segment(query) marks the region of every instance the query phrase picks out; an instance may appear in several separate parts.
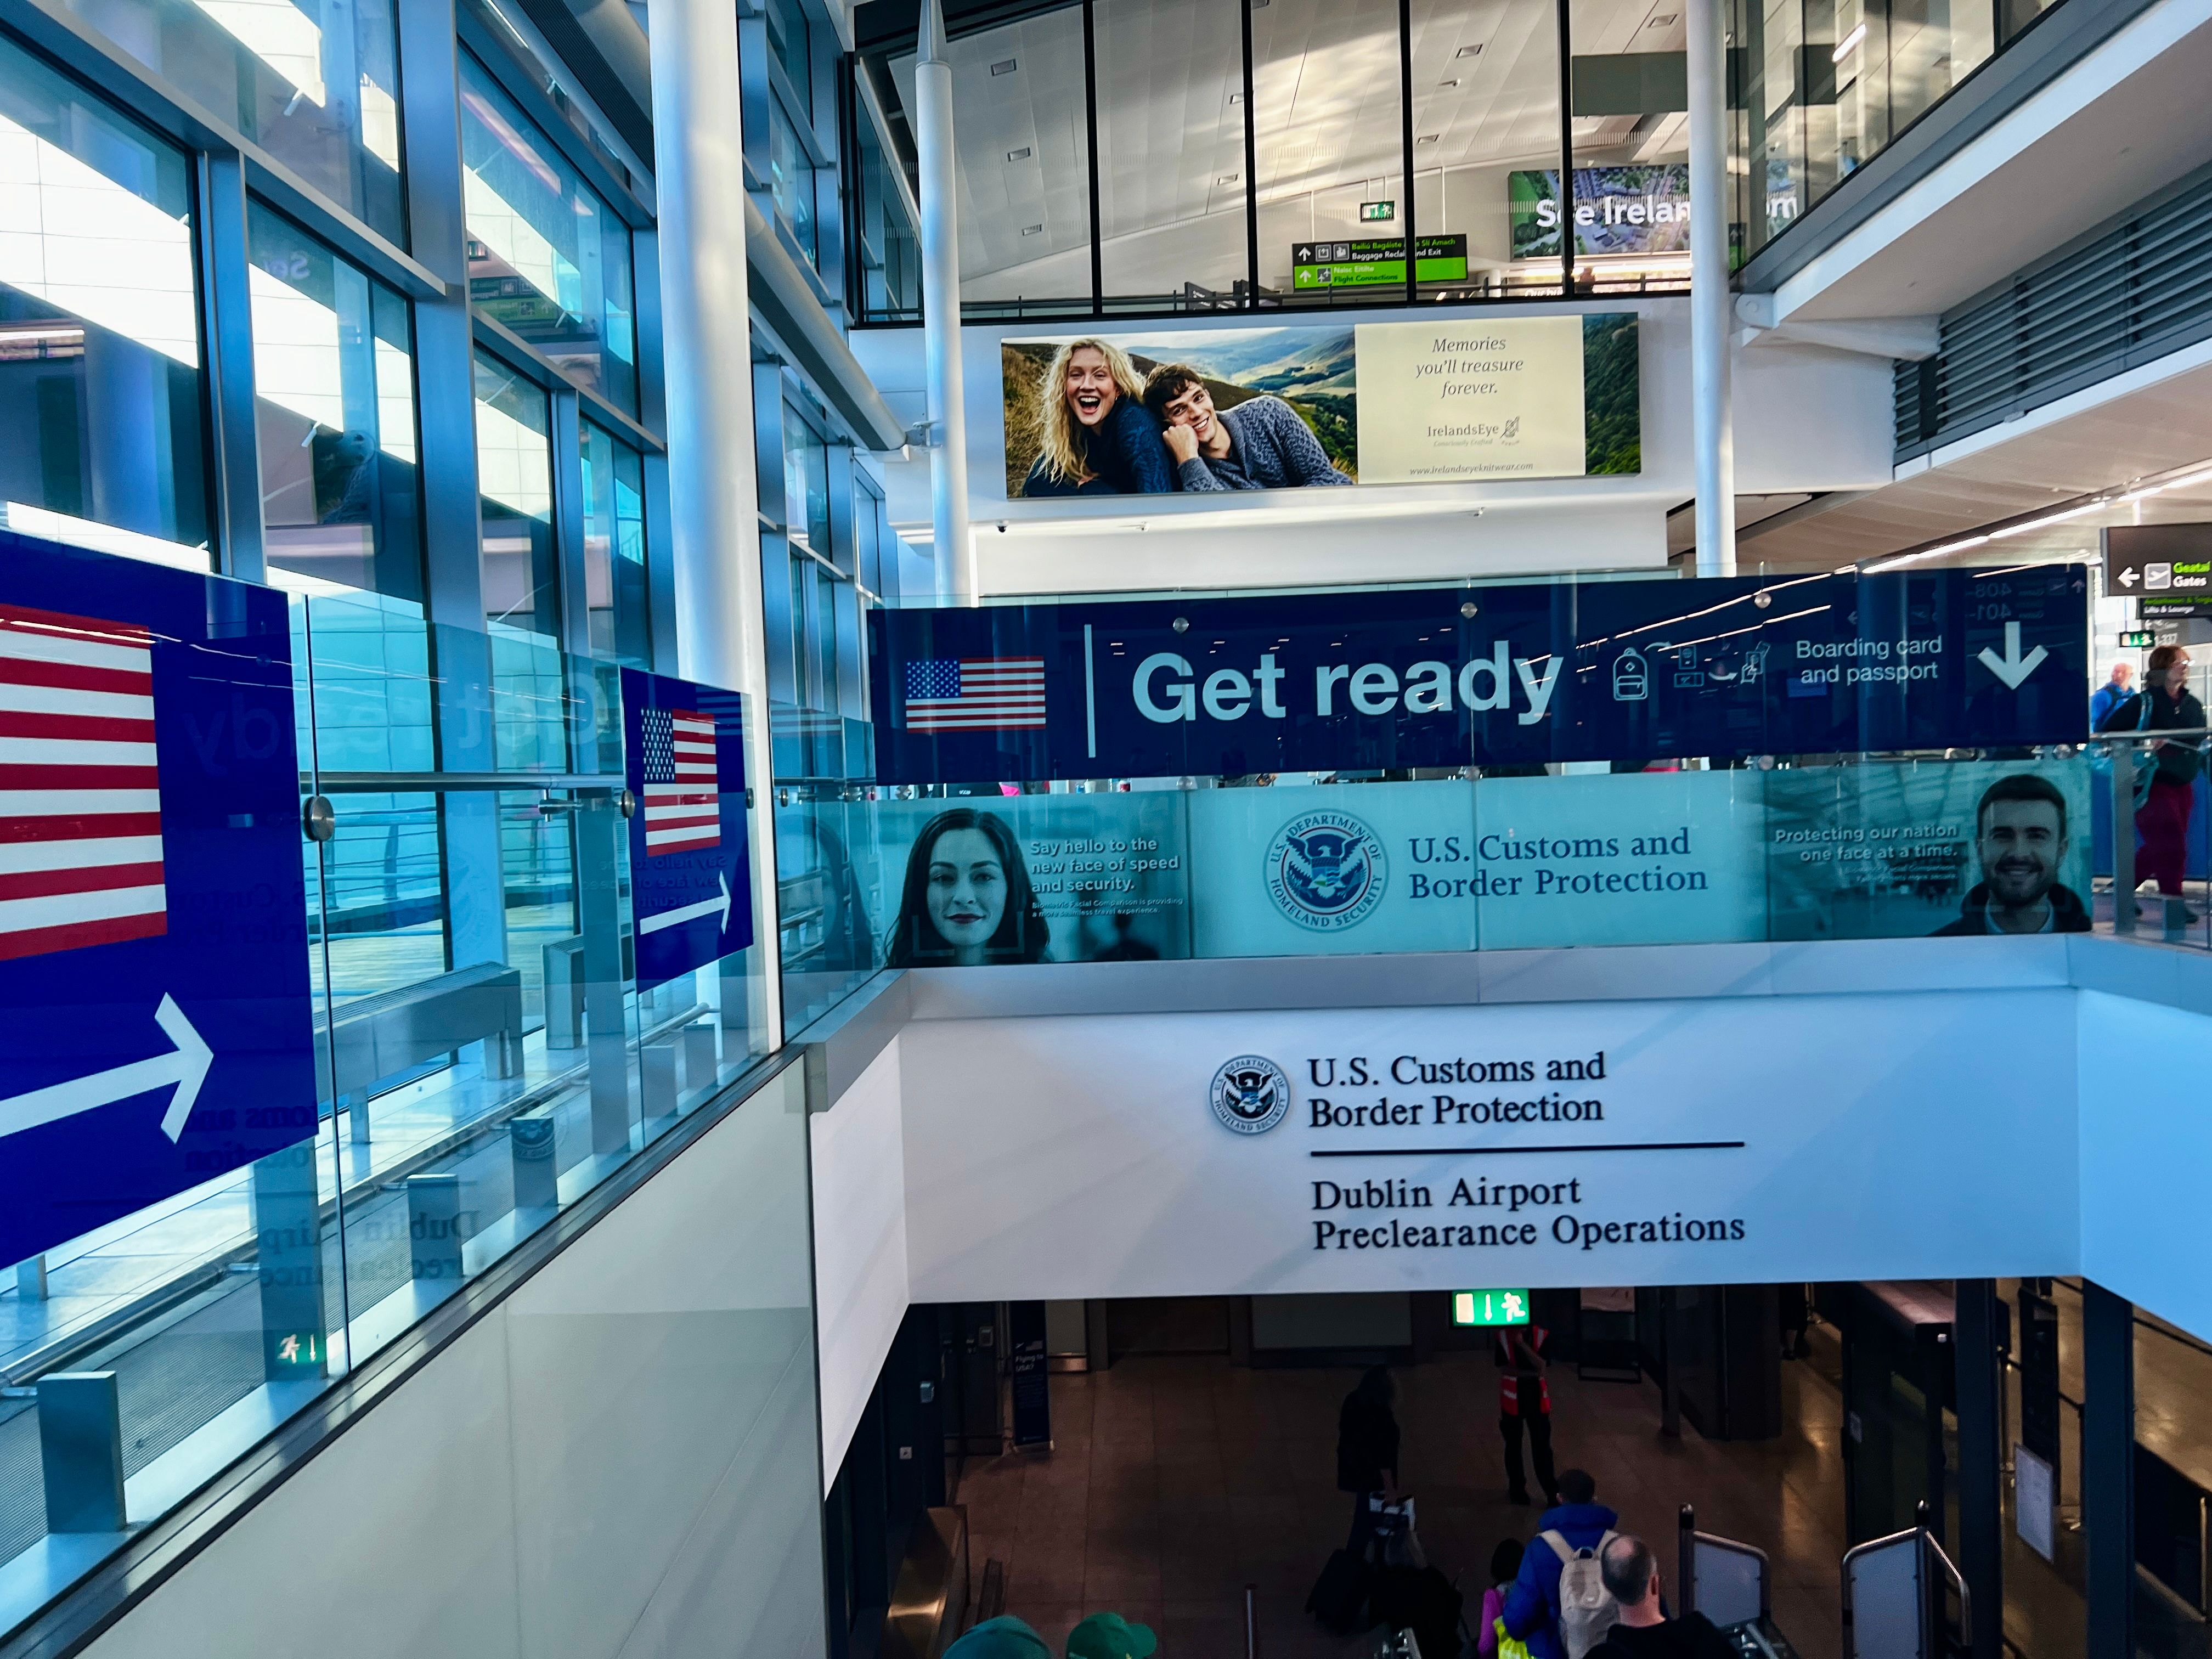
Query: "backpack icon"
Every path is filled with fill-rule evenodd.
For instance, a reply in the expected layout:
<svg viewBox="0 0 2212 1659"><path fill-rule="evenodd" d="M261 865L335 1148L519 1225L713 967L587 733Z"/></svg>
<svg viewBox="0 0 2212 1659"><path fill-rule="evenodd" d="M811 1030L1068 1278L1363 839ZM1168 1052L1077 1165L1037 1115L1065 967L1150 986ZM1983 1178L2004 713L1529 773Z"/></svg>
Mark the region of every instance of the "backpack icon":
<svg viewBox="0 0 2212 1659"><path fill-rule="evenodd" d="M1594 1548L1576 1550L1557 1529L1548 1529L1539 1534L1562 1561L1559 1586L1560 1638L1568 1659L1580 1659L1605 1638L1619 1619L1618 1602L1603 1583L1597 1553L1617 1535L1607 1528Z"/></svg>

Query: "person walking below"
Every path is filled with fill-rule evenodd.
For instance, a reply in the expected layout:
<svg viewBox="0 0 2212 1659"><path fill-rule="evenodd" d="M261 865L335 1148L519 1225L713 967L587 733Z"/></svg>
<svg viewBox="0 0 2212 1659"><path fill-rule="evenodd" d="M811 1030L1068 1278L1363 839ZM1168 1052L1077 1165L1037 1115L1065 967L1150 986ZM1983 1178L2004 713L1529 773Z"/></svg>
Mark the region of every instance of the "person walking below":
<svg viewBox="0 0 2212 1659"><path fill-rule="evenodd" d="M2137 765L2154 764L2156 769L2148 793L2136 813L2141 873L2154 879L2160 893L2172 900L2182 897L2187 860L2187 839L2197 778L2203 765L2197 738L2157 741L2137 757ZM2207 721L2203 705L2186 687L2191 659L2181 647L2166 644L2151 651L2142 690L2112 708L2099 729L2103 732L2201 730ZM2116 895L2115 904L2130 902L2128 895ZM2184 921L2197 920L2185 910Z"/></svg>
<svg viewBox="0 0 2212 1659"><path fill-rule="evenodd" d="M1561 1577L1568 1558L1584 1550L1600 1550L1618 1522L1615 1510L1595 1502L1595 1481L1587 1472L1571 1468L1560 1473L1558 1484L1562 1503L1541 1515L1538 1536L1525 1550L1520 1571L1504 1602L1504 1615L1506 1634L1525 1641L1533 1659L1582 1659L1569 1654L1561 1632Z"/></svg>
<svg viewBox="0 0 2212 1659"><path fill-rule="evenodd" d="M1705 1615L1693 1612L1674 1620L1665 1618L1656 1560L1649 1545L1634 1534L1620 1534L1610 1540L1598 1553L1602 1584L1616 1603L1615 1620L1607 1637L1590 1650L1587 1659L1729 1659L1735 1650Z"/></svg>
<svg viewBox="0 0 2212 1659"><path fill-rule="evenodd" d="M1356 1556L1361 1553L1372 1525L1369 1504L1371 1496L1395 1503L1399 1489L1400 1429L1395 1417L1395 1385L1387 1366L1370 1367L1340 1407L1337 1454L1339 1489L1353 1494L1352 1523L1347 1548Z"/></svg>
<svg viewBox="0 0 2212 1659"><path fill-rule="evenodd" d="M2114 708L2130 698L2133 665L2124 660L2116 662L2112 666L2108 680L2093 694L2091 707L2092 732L2103 730L2103 723Z"/></svg>
<svg viewBox="0 0 2212 1659"><path fill-rule="evenodd" d="M1518 1505L1529 1504L1523 1453L1524 1435L1533 1450L1536 1477L1547 1508L1559 1503L1551 1441L1551 1403L1545 1373L1548 1363L1542 1353L1549 1332L1533 1322L1524 1328L1502 1327L1496 1337L1497 1359L1504 1370L1500 1389L1500 1429L1504 1442L1510 1501Z"/></svg>

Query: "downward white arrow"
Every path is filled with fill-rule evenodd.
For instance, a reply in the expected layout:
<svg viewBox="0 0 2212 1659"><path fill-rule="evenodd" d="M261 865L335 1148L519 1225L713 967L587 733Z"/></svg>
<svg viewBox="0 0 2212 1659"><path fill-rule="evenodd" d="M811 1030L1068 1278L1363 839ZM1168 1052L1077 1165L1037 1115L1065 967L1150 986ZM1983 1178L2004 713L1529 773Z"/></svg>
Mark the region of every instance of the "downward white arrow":
<svg viewBox="0 0 2212 1659"><path fill-rule="evenodd" d="M2008 689L2017 690L2045 659L2048 654L2045 647L2036 645L2024 659L2020 655L2021 624L2014 621L2005 623L2005 654L2002 659L1986 647L1978 654L1978 659Z"/></svg>
<svg viewBox="0 0 2212 1659"><path fill-rule="evenodd" d="M718 931L726 931L731 902L731 896L725 874L718 871L717 878L720 896L655 915L638 923L637 931L641 935L650 933L696 919L720 912L720 920Z"/></svg>
<svg viewBox="0 0 2212 1659"><path fill-rule="evenodd" d="M172 1052L51 1085L0 1102L0 1139L173 1084L175 1091L160 1124L163 1133L173 1142L179 1137L211 1065L213 1053L170 996L165 994L154 1018L175 1046Z"/></svg>

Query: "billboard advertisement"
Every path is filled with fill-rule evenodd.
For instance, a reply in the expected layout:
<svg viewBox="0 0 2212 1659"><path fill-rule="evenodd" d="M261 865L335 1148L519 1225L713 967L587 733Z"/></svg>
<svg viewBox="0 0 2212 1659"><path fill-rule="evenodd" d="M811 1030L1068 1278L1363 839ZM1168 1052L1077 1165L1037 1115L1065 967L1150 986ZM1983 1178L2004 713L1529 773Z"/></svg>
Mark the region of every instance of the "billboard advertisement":
<svg viewBox="0 0 2212 1659"><path fill-rule="evenodd" d="M1583 167L1571 172L1576 255L1686 253L1689 251L1690 193L1686 163ZM1514 171L1508 178L1508 204L1513 257L1517 260L1560 257L1562 226L1558 169Z"/></svg>
<svg viewBox="0 0 2212 1659"><path fill-rule="evenodd" d="M1322 323L1248 329L1007 339L1000 345L1007 493L1010 499L1184 493L1231 498L1251 491L1382 483L1448 482L1632 474L1641 471L1638 319L1626 313L1350 325Z"/></svg>

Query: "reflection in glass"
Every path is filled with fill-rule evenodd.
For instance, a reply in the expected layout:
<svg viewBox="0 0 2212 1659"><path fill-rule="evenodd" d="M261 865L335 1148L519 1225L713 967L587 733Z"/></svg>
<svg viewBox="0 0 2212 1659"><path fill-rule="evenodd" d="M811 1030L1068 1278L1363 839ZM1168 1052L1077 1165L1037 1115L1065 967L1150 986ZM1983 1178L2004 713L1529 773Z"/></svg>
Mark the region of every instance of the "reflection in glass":
<svg viewBox="0 0 2212 1659"><path fill-rule="evenodd" d="M1109 306L1206 308L1240 295L1249 283L1246 227L1241 0L1098 0L1095 11L1099 139L1101 277Z"/></svg>
<svg viewBox="0 0 2212 1659"><path fill-rule="evenodd" d="M591 422L581 426L586 579L592 649L595 654L642 667L649 665L648 591L643 505L643 461L640 453Z"/></svg>
<svg viewBox="0 0 2212 1659"><path fill-rule="evenodd" d="M485 615L489 624L558 637L559 596L553 537L549 405L545 392L481 352L475 358L476 421L480 500L481 572Z"/></svg>
<svg viewBox="0 0 2212 1659"><path fill-rule="evenodd" d="M809 261L818 261L813 203L814 174L811 161L792 123L779 101L771 99L769 111L770 194L779 215Z"/></svg>
<svg viewBox="0 0 2212 1659"><path fill-rule="evenodd" d="M951 41L946 52L952 68L959 175L962 301L995 314L1088 313L1091 308L1089 160L1081 9L1066 8ZM895 60L890 69L904 108L915 108L914 57Z"/></svg>
<svg viewBox="0 0 2212 1659"><path fill-rule="evenodd" d="M629 228L471 57L462 58L463 179L471 301L580 381L629 412L636 409L635 338Z"/></svg>
<svg viewBox="0 0 2212 1659"><path fill-rule="evenodd" d="M0 183L8 204L6 234L0 236L0 526L204 570L210 531L199 380L200 353L189 164L182 154L122 118L13 46L0 41Z"/></svg>
<svg viewBox="0 0 2212 1659"><path fill-rule="evenodd" d="M1570 0L1570 36L1577 58L1577 112L1572 125L1572 227L1578 291L1620 292L1687 284L1689 256L1688 159L1684 12L1637 16L1589 0ZM1555 240L1547 249L1556 264L1560 251Z"/></svg>
<svg viewBox="0 0 2212 1659"><path fill-rule="evenodd" d="M1400 234L1403 204L1399 36L1395 10L1347 4L1317 11L1273 5L1251 11L1255 142L1259 168L1258 251L1261 287L1298 304L1328 305L1340 292L1361 303L1372 303L1373 293L1335 280L1341 265L1308 265L1330 273L1328 279L1294 278L1295 250L1326 240L1332 246ZM1416 145L1417 167L1435 146ZM1376 217L1387 202L1391 218Z"/></svg>
<svg viewBox="0 0 2212 1659"><path fill-rule="evenodd" d="M70 10L125 52L191 96L299 177L397 245L406 246L394 15L388 0L66 0Z"/></svg>
<svg viewBox="0 0 2212 1659"><path fill-rule="evenodd" d="M257 201L249 212L250 283L265 552L270 568L419 603L422 594L410 310L402 297Z"/></svg>
<svg viewBox="0 0 2212 1659"><path fill-rule="evenodd" d="M788 534L825 558L833 557L830 519L827 445L799 413L787 402L785 412L785 512Z"/></svg>
<svg viewBox="0 0 2212 1659"><path fill-rule="evenodd" d="M921 314L920 258L917 232L896 179L869 106L870 93L863 89L854 129L858 144L850 170L854 195L856 243L849 253L856 276L856 309L865 321L919 320ZM870 76L867 64L855 63L855 76Z"/></svg>

